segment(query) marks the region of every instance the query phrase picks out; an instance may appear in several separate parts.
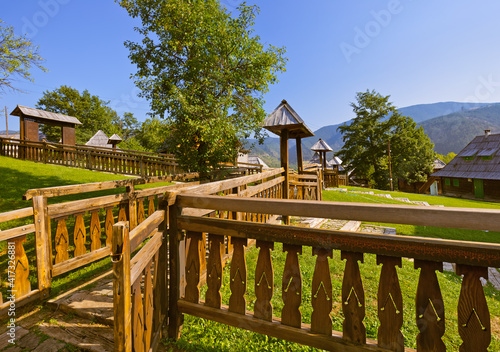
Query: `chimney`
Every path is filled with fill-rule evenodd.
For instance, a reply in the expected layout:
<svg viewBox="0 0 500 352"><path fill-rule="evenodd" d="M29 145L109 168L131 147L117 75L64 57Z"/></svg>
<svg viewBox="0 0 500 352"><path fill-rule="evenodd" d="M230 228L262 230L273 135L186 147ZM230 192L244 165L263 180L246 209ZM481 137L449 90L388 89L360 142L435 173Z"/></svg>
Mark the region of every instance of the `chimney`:
<svg viewBox="0 0 500 352"><path fill-rule="evenodd" d="M490 129L486 129L485 131L484 129L485 134L485 138L486 138L491 134L491 130Z"/></svg>

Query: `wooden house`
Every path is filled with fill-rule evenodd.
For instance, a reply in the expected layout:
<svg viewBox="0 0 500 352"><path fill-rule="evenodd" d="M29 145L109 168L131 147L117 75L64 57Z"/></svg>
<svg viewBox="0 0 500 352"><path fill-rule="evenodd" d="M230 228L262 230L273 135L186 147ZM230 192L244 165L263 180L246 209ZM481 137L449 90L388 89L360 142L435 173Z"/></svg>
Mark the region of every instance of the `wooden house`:
<svg viewBox="0 0 500 352"><path fill-rule="evenodd" d="M491 134L490 130L486 130L484 135L475 137L460 153L442 169L432 174L433 177L440 177L443 195L475 199L480 199L496 201L500 201L500 134Z"/></svg>
<svg viewBox="0 0 500 352"><path fill-rule="evenodd" d="M101 131L103 130L98 130L85 144L86 146L97 147L113 149L117 149L116 144L118 144L121 140L121 138L115 134L111 137L108 137L105 132Z"/></svg>

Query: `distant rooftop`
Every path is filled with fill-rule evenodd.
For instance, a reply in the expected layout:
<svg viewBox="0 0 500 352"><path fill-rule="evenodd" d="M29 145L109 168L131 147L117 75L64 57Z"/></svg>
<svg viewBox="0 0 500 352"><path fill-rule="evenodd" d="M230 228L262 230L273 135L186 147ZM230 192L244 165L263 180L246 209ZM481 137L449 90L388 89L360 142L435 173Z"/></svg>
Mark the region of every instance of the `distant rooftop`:
<svg viewBox="0 0 500 352"><path fill-rule="evenodd" d="M65 115L46 111L28 107L17 105L15 109L11 113L11 115L16 116L22 116L42 121L44 120L55 121L68 124L81 125L83 124L75 117Z"/></svg>

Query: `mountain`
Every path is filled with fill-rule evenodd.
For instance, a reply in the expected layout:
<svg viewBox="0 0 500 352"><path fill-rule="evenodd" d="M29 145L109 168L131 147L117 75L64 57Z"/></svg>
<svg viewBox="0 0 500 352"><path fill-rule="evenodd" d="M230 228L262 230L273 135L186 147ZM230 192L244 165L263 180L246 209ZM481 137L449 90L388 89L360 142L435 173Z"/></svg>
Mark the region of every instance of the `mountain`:
<svg viewBox="0 0 500 352"><path fill-rule="evenodd" d="M484 134L484 129L491 129L491 133L500 133L500 104L489 104L488 106L457 112L427 120L422 123L424 130L435 145L434 149L437 153L445 155L451 152L457 153L465 147L474 137Z"/></svg>
<svg viewBox="0 0 500 352"><path fill-rule="evenodd" d="M438 103L414 105L397 109L401 114L412 117L417 123L421 123L429 137L435 145L435 151L440 154L457 153L471 141L475 136L483 134L485 129L491 129L493 134L500 130L500 104L482 103L440 102ZM312 158L313 153L309 148L320 138L326 141L337 152L343 145L342 135L336 129L342 124L323 126L315 132L315 137L307 138L302 140L303 159L305 163ZM262 145L258 145L255 140L249 140L250 143L255 143L251 153L260 157L270 166L279 166L279 137L268 137ZM296 155L295 140L289 140L289 147L290 163L293 168L296 164ZM333 158L333 153L327 153L327 159Z"/></svg>
<svg viewBox="0 0 500 352"><path fill-rule="evenodd" d="M414 105L397 109L401 114L405 116L410 116L415 122L419 123L429 119L450 114L461 111L490 105L490 103L471 103L449 102L438 102L440 103L424 104Z"/></svg>

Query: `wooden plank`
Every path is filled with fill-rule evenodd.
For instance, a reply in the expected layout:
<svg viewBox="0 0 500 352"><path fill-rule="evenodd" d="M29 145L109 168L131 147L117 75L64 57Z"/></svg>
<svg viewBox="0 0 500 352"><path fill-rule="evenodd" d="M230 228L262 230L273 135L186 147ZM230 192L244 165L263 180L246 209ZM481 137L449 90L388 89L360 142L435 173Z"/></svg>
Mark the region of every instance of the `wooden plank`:
<svg viewBox="0 0 500 352"><path fill-rule="evenodd" d="M86 253L86 249L85 245L86 241L86 228L84 223L83 214L75 214L76 218L74 228L74 242L75 248L74 253L74 257L77 257L82 255Z"/></svg>
<svg viewBox="0 0 500 352"><path fill-rule="evenodd" d="M460 347L460 351L487 351L489 345L491 341L491 328L490 315L483 288L481 284L480 278L488 279L488 269L483 267L476 267L464 265L457 265L457 275L463 275L463 278L460 295L458 302L458 330L463 342Z"/></svg>
<svg viewBox="0 0 500 352"><path fill-rule="evenodd" d="M271 250L274 249L274 243L266 241L257 241L256 247L260 248L255 271L255 290L256 300L254 306L254 316L257 318L272 321L272 316L273 310L271 302L274 288L274 274L271 259Z"/></svg>
<svg viewBox="0 0 500 352"><path fill-rule="evenodd" d="M101 259L109 255L110 255L110 247L106 246L99 249L95 251L86 253L80 256L72 258L66 261L59 263L53 265L52 274L53 277L60 275L72 270L90 263Z"/></svg>
<svg viewBox="0 0 500 352"><path fill-rule="evenodd" d="M198 173L185 173L176 175L160 176L147 178L131 179L112 181L108 181L92 183L74 185L51 187L39 189L30 189L23 194L23 199L28 200L37 195L42 195L46 197L53 197L66 195L83 193L103 190L120 188L135 185L163 182L180 181L199 177Z"/></svg>
<svg viewBox="0 0 500 352"><path fill-rule="evenodd" d="M329 268L328 257L332 258L332 250L327 250L323 248L318 248L312 247L312 254L317 256L311 287L311 302L313 309L311 317L311 331L320 334L331 336L332 332L332 323L330 315L332 308L332 297L333 299L331 278Z"/></svg>
<svg viewBox="0 0 500 352"><path fill-rule="evenodd" d="M201 272L201 267L200 248L202 237L202 232L197 232L187 231L186 236L186 248L187 254L185 270L186 279L185 298L187 300L194 303L199 303L199 288Z"/></svg>
<svg viewBox="0 0 500 352"><path fill-rule="evenodd" d="M309 182L297 181L291 180L290 182L290 186L302 186L317 187L317 182Z"/></svg>
<svg viewBox="0 0 500 352"><path fill-rule="evenodd" d="M162 194L169 191L178 190L189 187L191 187L199 185L201 183L198 181L194 181L192 182L182 183L178 183L171 185L159 187L145 189L143 190L137 190L135 191L138 198L145 198L158 195L158 194Z"/></svg>
<svg viewBox="0 0 500 352"><path fill-rule="evenodd" d="M254 198L223 197L206 195L201 203L199 195L189 194L178 194L179 206L186 207L260 213L272 213L279 209L281 213L293 216L304 216L389 223L408 224L413 225L443 227L495 231L500 231L500 210L494 209L459 208L448 207L444 208L403 205L355 203L320 201L308 201Z"/></svg>
<svg viewBox="0 0 500 352"><path fill-rule="evenodd" d="M278 184L283 182L285 178L283 177L285 176L280 176L271 180L255 186L249 186L246 190L239 192L238 197L251 197L257 194Z"/></svg>
<svg viewBox="0 0 500 352"><path fill-rule="evenodd" d="M36 255L38 288L44 298L48 297L49 290L51 286L52 256L52 245L50 233L50 222L47 207L47 199L41 196L35 196L32 200L34 213L35 235Z"/></svg>
<svg viewBox="0 0 500 352"><path fill-rule="evenodd" d="M27 295L20 297L21 296L16 296L15 304L16 308L17 309L18 309L27 304L43 299L42 295L39 289L30 291ZM7 300L1 305L0 306L0 317L7 317L11 303L13 303L9 300Z"/></svg>
<svg viewBox="0 0 500 352"><path fill-rule="evenodd" d="M360 273L358 261L363 262L363 254L351 252L342 251L341 256L342 260L346 260L342 286L342 305L343 313L345 318L343 324L343 338L351 342L358 344L366 344L366 329L363 323L365 315L365 296Z"/></svg>
<svg viewBox="0 0 500 352"><path fill-rule="evenodd" d="M302 254L302 246L289 245L285 244L283 246L283 252L287 252L282 281L282 296L284 305L283 307L281 316L282 318L281 322L286 325L298 328L301 328L301 316L300 307L302 295L302 280L298 257L298 254Z"/></svg>
<svg viewBox="0 0 500 352"><path fill-rule="evenodd" d="M205 304L214 308L220 308L222 303L222 297L220 291L222 284L223 267L222 258L222 254L224 249L224 236L218 235L210 234L208 235L209 247L209 254L206 271L207 275L207 291L205 297Z"/></svg>
<svg viewBox="0 0 500 352"><path fill-rule="evenodd" d="M420 332L417 336L417 350L423 352L443 352L447 350L442 340L445 331L445 312L444 303L436 274L437 271L443 272L443 264L440 262L435 262L415 260L414 265L415 270L421 268L416 296L416 320L417 326Z"/></svg>
<svg viewBox="0 0 500 352"><path fill-rule="evenodd" d="M163 232L157 232L145 246L135 255L131 261L130 280L133 285L141 276L146 266L151 260L158 251L162 243L163 239Z"/></svg>
<svg viewBox="0 0 500 352"><path fill-rule="evenodd" d="M169 280L169 302L168 317L169 321L168 330L168 337L177 340L180 336L180 330L182 326L182 322L183 318L178 309L178 301L180 297L181 287L184 283L181 279L182 275L180 271L185 269L181 264L182 256L184 255L181 251L181 243L182 235L177 225L177 218L180 214L180 210L175 204L169 207ZM164 202L168 204L175 200L176 192L166 193L166 198Z"/></svg>
<svg viewBox="0 0 500 352"><path fill-rule="evenodd" d="M165 210L158 210L141 223L134 229L130 232L130 236L131 250L134 251L146 238L150 236L153 231L158 228L162 221L164 221L165 214Z"/></svg>
<svg viewBox="0 0 500 352"><path fill-rule="evenodd" d="M202 318L228 325L241 328L274 337L325 350L336 352L359 352L360 350L374 352L388 352L388 350L377 347L373 340L369 340L365 346L356 345L342 339L342 332L333 332L333 336L324 335L313 333L307 324L302 324L302 329L295 328L281 324L278 318L273 318L272 322L259 319L248 313L242 315L228 311L226 307L219 309L212 308L204 305L191 303L181 299L178 303L178 307L181 312ZM407 351L415 351L408 348Z"/></svg>
<svg viewBox="0 0 500 352"><path fill-rule="evenodd" d="M32 207L27 207L21 209L0 213L0 223L12 220L17 219L28 217L33 215L34 211Z"/></svg>
<svg viewBox="0 0 500 352"><path fill-rule="evenodd" d="M421 237L382 235L297 227L268 224L252 223L243 221L227 220L212 218L198 218L180 216L178 225L183 229L195 231L205 231L211 233L245 238L249 238L291 244L318 247L364 253L368 253L406 257L432 261L441 261L491 267L500 267L500 245L496 244L475 242L447 240Z"/></svg>
<svg viewBox="0 0 500 352"><path fill-rule="evenodd" d="M91 242L91 251L94 251L100 249L102 245L100 237L101 237L101 228L100 221L98 213L98 211L92 211L91 216L90 232Z"/></svg>
<svg viewBox="0 0 500 352"><path fill-rule="evenodd" d="M254 182L281 174L285 170L281 169L274 169L274 170L238 178L220 181L208 183L197 186L187 188L180 191L183 192L188 191L191 193L208 193L210 194L215 193Z"/></svg>
<svg viewBox="0 0 500 352"><path fill-rule="evenodd" d="M0 231L0 241L4 241L29 234L35 232L35 225L33 224L28 224L26 225L25 225L10 229L6 230Z"/></svg>
<svg viewBox="0 0 500 352"><path fill-rule="evenodd" d="M377 255L377 265L383 264L380 276L379 287L377 296L378 306L378 315L380 323L378 330L378 347L385 348L395 352L404 351L404 338L401 330L403 323L403 304L402 295L396 270L396 266L401 267L401 258L395 257L383 256Z"/></svg>
<svg viewBox="0 0 500 352"><path fill-rule="evenodd" d="M27 295L31 292L31 285L29 279L29 262L23 245L26 241L26 236L18 237L13 240L15 251L15 260L13 261L9 260L9 270L12 265L14 268L14 276L13 274L14 281L13 285L12 292L15 292L16 297L21 297Z"/></svg>
<svg viewBox="0 0 500 352"><path fill-rule="evenodd" d="M106 246L107 246L111 247L112 237L112 228L114 224L114 222L113 207L110 207L106 208L105 231L106 237Z"/></svg>
<svg viewBox="0 0 500 352"><path fill-rule="evenodd" d="M141 352L145 351L144 346L144 311L142 295L141 290L141 279L134 282L132 289L132 336L133 352Z"/></svg>
<svg viewBox="0 0 500 352"><path fill-rule="evenodd" d="M113 226L113 235L111 251L113 266L113 295L114 317L114 337L115 351L123 352L132 350L132 320L131 311L132 307L131 296L130 267L130 247L127 224L126 222L119 222Z"/></svg>
<svg viewBox="0 0 500 352"><path fill-rule="evenodd" d="M247 239L245 238L231 237L231 243L233 247L233 255L230 270L230 285L231 293L229 301L229 311L239 314L245 314L246 310L246 301L245 296L247 285L247 271L244 246L247 246Z"/></svg>
<svg viewBox="0 0 500 352"><path fill-rule="evenodd" d="M128 200L128 194L116 194L118 195L113 195L80 200L61 203L49 205L48 207L49 217L54 218L61 216L82 212L90 211L116 205L120 203Z"/></svg>
<svg viewBox="0 0 500 352"><path fill-rule="evenodd" d="M146 266L144 272L144 292L143 296L144 318L144 350L149 351L151 346L153 334L153 311L154 307L153 300L153 286L152 282L151 273L153 263L151 259L150 262Z"/></svg>
<svg viewBox="0 0 500 352"><path fill-rule="evenodd" d="M56 256L55 254L55 264L60 263L69 259L69 255L68 251L69 245L69 237L67 228L65 218L60 218L57 222L56 234L54 239Z"/></svg>

